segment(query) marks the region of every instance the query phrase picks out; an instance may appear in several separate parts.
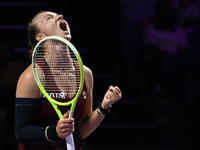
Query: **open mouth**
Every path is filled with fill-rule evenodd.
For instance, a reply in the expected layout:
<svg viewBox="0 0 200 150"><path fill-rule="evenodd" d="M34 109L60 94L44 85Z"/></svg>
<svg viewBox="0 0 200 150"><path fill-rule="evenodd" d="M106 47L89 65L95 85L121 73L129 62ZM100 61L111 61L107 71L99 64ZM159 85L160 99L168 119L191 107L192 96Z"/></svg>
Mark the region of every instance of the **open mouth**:
<svg viewBox="0 0 200 150"><path fill-rule="evenodd" d="M60 25L61 30L66 31L67 31L67 29L65 21L62 21L61 20Z"/></svg>

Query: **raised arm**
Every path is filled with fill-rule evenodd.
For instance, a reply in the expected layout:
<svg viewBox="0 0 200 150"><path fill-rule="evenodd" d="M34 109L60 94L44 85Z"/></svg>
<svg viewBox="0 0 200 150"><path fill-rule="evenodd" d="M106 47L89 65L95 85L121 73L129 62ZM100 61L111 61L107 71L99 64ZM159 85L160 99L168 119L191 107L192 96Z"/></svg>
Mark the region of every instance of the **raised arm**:
<svg viewBox="0 0 200 150"><path fill-rule="evenodd" d="M80 134L83 139L90 135L100 124L104 118L104 113L98 108L93 111L93 107L92 109L93 103L93 75L90 69L86 67L85 68L85 81L87 89L87 106L86 111L82 120L79 125ZM107 109L113 104L117 101L121 99L122 95L121 91L120 90L117 86L113 87L114 86L110 86L108 90L105 94L102 102L101 105L103 109Z"/></svg>

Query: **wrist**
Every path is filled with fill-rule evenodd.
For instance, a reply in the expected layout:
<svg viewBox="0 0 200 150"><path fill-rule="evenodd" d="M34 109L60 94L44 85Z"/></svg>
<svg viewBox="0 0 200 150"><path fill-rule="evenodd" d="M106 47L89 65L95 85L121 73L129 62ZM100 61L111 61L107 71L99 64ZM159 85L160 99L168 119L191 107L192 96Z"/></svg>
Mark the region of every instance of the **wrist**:
<svg viewBox="0 0 200 150"><path fill-rule="evenodd" d="M103 100L100 104L103 109L108 109L112 106L111 105L107 100Z"/></svg>
<svg viewBox="0 0 200 150"><path fill-rule="evenodd" d="M99 104L97 111L99 115L99 110L101 113L101 114L105 115L109 113L111 109L112 106L111 105L107 106L107 107L102 104L104 103L100 103L100 106Z"/></svg>
<svg viewBox="0 0 200 150"><path fill-rule="evenodd" d="M51 142L51 141L60 139L58 136L57 132L56 131L56 125L52 125L54 126L50 126L46 127L45 134L45 135L47 139L47 140Z"/></svg>
<svg viewBox="0 0 200 150"><path fill-rule="evenodd" d="M100 104L103 109L108 109L110 106L111 105L107 105L102 102L101 104Z"/></svg>
<svg viewBox="0 0 200 150"><path fill-rule="evenodd" d="M102 113L99 109L98 107L97 110L98 115L102 116L103 117L106 115Z"/></svg>

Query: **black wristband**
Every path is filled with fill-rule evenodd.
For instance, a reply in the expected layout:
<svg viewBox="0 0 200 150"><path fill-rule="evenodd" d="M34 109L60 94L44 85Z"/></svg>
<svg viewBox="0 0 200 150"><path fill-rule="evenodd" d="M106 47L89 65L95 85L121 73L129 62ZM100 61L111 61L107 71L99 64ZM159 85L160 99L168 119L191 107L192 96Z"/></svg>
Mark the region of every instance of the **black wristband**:
<svg viewBox="0 0 200 150"><path fill-rule="evenodd" d="M108 109L103 109L102 107L102 103L100 103L99 107L98 107L101 112L106 115L107 114L110 112L112 106L110 105Z"/></svg>
<svg viewBox="0 0 200 150"><path fill-rule="evenodd" d="M56 140L60 139L58 136L57 132L56 131L56 125L52 125L54 126L49 126L49 128L47 130L47 136L49 140Z"/></svg>

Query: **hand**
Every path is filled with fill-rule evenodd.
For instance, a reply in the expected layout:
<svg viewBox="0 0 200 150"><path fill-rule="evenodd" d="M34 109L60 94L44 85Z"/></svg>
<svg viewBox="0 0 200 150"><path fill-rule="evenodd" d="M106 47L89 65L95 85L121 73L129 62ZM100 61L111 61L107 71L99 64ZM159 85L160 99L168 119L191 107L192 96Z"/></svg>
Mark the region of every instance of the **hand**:
<svg viewBox="0 0 200 150"><path fill-rule="evenodd" d="M63 118L65 119L60 119L57 124L56 129L56 131L60 139L64 139L70 134L74 132L74 118L67 118L69 115L69 111L63 115Z"/></svg>
<svg viewBox="0 0 200 150"><path fill-rule="evenodd" d="M108 109L110 105L114 104L114 103L122 98L122 93L118 87L116 85L115 87L111 86L110 86L104 97L104 99L102 103L102 108L104 109Z"/></svg>

